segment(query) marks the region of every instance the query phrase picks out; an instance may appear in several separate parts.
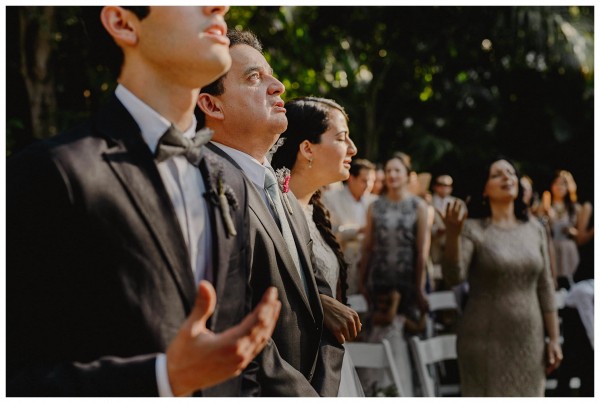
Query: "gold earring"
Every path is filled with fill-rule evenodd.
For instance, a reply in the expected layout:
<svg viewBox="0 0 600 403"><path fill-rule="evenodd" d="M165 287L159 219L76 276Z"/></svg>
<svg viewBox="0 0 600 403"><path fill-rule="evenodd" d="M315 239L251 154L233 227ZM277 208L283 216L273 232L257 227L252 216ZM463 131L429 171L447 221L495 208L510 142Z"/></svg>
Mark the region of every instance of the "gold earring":
<svg viewBox="0 0 600 403"><path fill-rule="evenodd" d="M308 163L309 161L308 168L312 168L312 159L310 159L309 158Z"/></svg>

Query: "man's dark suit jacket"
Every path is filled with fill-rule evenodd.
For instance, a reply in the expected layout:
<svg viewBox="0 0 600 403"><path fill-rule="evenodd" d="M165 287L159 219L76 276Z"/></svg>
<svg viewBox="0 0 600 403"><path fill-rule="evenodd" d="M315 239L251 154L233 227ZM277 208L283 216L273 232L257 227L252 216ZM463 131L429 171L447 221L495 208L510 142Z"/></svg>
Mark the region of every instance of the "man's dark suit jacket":
<svg viewBox="0 0 600 403"><path fill-rule="evenodd" d="M197 291L185 242L173 207L151 154L134 120L115 97L105 109L81 127L31 147L10 158L7 163L7 342L7 396L158 396L154 362L157 353L164 352L193 306ZM217 205L210 204L213 251L213 280L218 298L216 310L209 323L212 331L219 332L240 322L250 307L247 265L247 189L240 173L205 148L200 166L208 191L211 187L206 176L218 163L224 182L233 188L240 206L231 212L238 236L228 236ZM242 392L252 394L257 385L238 377L203 392L207 396L239 396Z"/></svg>
<svg viewBox="0 0 600 403"><path fill-rule="evenodd" d="M275 286L278 290L282 306L276 328L268 345L258 357L259 368L258 377L262 396L337 396L344 349L327 329L323 329L323 310L319 296L319 292L331 296L331 291L325 280L315 276L312 270L314 259L309 231L302 208L292 194L288 194L292 206L293 214L289 215L286 211L308 285L307 295L286 243L274 219L255 185L248 178L248 204L250 211L250 252L251 284L254 304L258 303L259 298L268 286ZM240 168L226 153L211 143L206 146L230 161L235 167Z"/></svg>

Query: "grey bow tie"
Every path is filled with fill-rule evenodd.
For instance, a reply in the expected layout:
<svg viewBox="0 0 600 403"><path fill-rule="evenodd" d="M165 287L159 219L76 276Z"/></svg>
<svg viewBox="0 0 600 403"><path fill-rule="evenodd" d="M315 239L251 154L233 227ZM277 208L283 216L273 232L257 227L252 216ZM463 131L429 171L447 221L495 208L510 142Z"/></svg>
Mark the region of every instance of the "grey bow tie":
<svg viewBox="0 0 600 403"><path fill-rule="evenodd" d="M211 138L213 134L212 130L208 128L204 128L198 131L193 139L186 138L178 129L171 125L167 131L163 134L158 143L155 154L155 161L161 162L175 155L183 155L192 164L197 166L201 158L201 149Z"/></svg>

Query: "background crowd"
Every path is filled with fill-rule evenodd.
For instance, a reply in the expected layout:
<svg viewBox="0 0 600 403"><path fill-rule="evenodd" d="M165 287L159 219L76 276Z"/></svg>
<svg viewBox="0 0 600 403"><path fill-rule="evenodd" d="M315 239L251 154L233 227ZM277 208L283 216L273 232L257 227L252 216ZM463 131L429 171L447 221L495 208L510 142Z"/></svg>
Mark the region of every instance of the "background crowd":
<svg viewBox="0 0 600 403"><path fill-rule="evenodd" d="M286 87L276 76L257 36L246 30L225 28L226 7L162 8L108 6L90 11L89 31L99 30L120 55L118 84L110 101L83 125L14 154L7 164L7 388L10 395L102 395L307 396L424 395L425 387L417 375L417 358L407 350L414 335L423 340L439 333L456 333L457 367L441 371L457 378L462 396L496 396L591 395L593 390L593 254L589 246L594 236L592 203L579 201L573 174L560 169L546 188L519 172L524 166L502 155L473 159L470 175L458 176L436 168L426 172L427 163L397 149L377 164L363 158L350 133L350 117L342 104L325 97L304 96L282 101ZM348 347L354 342L390 343L403 385L401 394L379 371L358 369ZM460 306L452 314L431 312L430 296L450 289ZM42 342L36 336L35 325L52 329ZM547 376L557 379L550 388ZM44 300L47 310L37 309Z"/></svg>
<svg viewBox="0 0 600 403"><path fill-rule="evenodd" d="M456 333L458 328L461 383L463 395L500 394L529 395L571 395L570 380L577 377L581 384L577 392L587 396L593 394L593 339L586 331L591 322L589 307L593 300L593 264L585 248L594 235L591 203L577 203L576 184L569 171L557 170L555 178L545 187L533 189L531 178L519 174L514 164L501 157L466 178L454 178L444 173L429 174L411 172L409 155L399 153L385 163L383 191L376 196L372 191L376 178L376 165L364 159L354 160L351 176L343 187L331 187L324 193L341 245L347 245L349 256L361 262L357 282L349 287L364 294L369 302L365 331L358 337L369 342L406 338L402 343L392 343L399 357L408 358L406 343L412 335L426 335L424 318L431 314L421 302L430 292L453 290L464 311L448 319L448 313L434 315L442 333ZM554 343L563 342L565 366L553 373L553 367L545 373L537 363L546 348L543 341L544 326ZM551 312L555 310L555 291L566 292L574 286L587 288L587 296L575 304L577 291L570 294L574 300L567 306L559 306L560 325ZM384 391L391 381L368 373L363 378L363 385L371 394ZM509 225L503 222L496 206L504 196L513 212ZM454 181L462 181L468 191L464 201L452 195ZM558 378L558 389L544 392L547 373ZM419 385L409 375L405 389L418 392ZM351 239L362 244L362 254L357 258ZM533 377L528 379L526 365L533 365ZM363 187L355 185L360 177L368 178ZM578 369L569 362L576 357L581 361ZM498 189L488 189L496 180ZM470 219L462 229L466 213ZM501 192L510 190L514 194L507 196ZM503 364L508 362L513 362L513 369ZM562 358L562 352L552 353Z"/></svg>

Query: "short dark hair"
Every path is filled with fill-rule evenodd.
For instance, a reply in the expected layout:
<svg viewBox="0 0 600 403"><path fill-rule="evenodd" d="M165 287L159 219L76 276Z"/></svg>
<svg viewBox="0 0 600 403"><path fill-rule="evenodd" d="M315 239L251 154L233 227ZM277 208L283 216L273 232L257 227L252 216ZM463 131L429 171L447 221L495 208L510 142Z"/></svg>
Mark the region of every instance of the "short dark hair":
<svg viewBox="0 0 600 403"><path fill-rule="evenodd" d="M349 171L351 176L356 177L358 177L362 169L371 170L375 170L376 168L375 164L373 164L370 160L358 158L360 159L353 159L351 162L350 170Z"/></svg>
<svg viewBox="0 0 600 403"><path fill-rule="evenodd" d="M228 30L227 35L230 41L229 48L238 45L246 45L252 47L262 54L263 52L263 47L257 36L252 32L248 30L240 30L235 29L231 30ZM201 89L201 93L207 93L216 96L223 94L225 89L223 83L223 81L227 74L226 72L225 74Z"/></svg>
<svg viewBox="0 0 600 403"><path fill-rule="evenodd" d="M93 58L97 64L106 66L115 79L119 76L124 60L124 54L121 48L115 42L111 36L106 30L101 22L100 16L103 6L81 6L81 20L88 40L88 44L92 52ZM145 19L150 13L150 6L121 6L132 12L141 20Z"/></svg>

